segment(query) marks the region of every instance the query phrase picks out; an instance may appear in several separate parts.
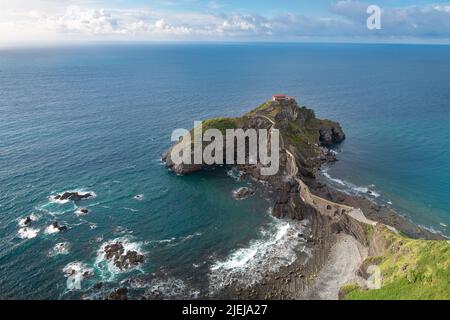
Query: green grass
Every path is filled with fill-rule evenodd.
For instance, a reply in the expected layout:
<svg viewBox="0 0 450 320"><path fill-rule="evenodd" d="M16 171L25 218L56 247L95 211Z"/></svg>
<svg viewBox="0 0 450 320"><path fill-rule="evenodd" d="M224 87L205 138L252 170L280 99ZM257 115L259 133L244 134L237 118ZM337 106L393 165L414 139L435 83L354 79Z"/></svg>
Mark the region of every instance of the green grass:
<svg viewBox="0 0 450 320"><path fill-rule="evenodd" d="M207 120L203 122L203 133L207 130L212 128L220 130L223 134L225 134L227 129L235 129L239 127L240 119L238 118L227 118L219 117L221 118L216 118Z"/></svg>
<svg viewBox="0 0 450 320"><path fill-rule="evenodd" d="M368 224L364 224L364 230L366 239L369 239L371 235L374 230L374 227L373 226Z"/></svg>
<svg viewBox="0 0 450 320"><path fill-rule="evenodd" d="M293 122L289 122L287 130L282 130L283 136L287 138L291 144L295 146L302 154L308 158L315 157L319 155L319 151L316 145L316 140L315 133L302 126L298 125L299 124Z"/></svg>
<svg viewBox="0 0 450 320"><path fill-rule="evenodd" d="M257 113L261 113L264 114L267 112L271 111L272 109L276 109L276 105L274 102L270 101L267 101L264 103L252 110L245 114L249 117L256 115Z"/></svg>
<svg viewBox="0 0 450 320"><path fill-rule="evenodd" d="M239 128L242 122L243 122L243 118L228 118L220 117L218 118L210 119L203 121L202 122L202 133L209 129L217 129L222 132L221 133L225 135L227 129L234 129ZM193 138L194 128L190 130L191 138Z"/></svg>
<svg viewBox="0 0 450 320"><path fill-rule="evenodd" d="M362 268L371 264L375 264L380 267L382 276L382 285L380 289L369 290L365 290L355 285L349 285L340 289L345 299L354 300L399 300L450 299L450 243L446 241L417 240L395 235L385 227L382 231L377 230L378 235L382 241L386 244L386 250L380 257L369 257L363 264Z"/></svg>

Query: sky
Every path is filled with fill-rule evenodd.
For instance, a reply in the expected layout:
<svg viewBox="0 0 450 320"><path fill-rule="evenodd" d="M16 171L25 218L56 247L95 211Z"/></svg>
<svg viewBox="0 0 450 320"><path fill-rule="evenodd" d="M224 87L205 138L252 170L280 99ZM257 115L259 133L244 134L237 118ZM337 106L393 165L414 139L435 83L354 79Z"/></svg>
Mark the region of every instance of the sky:
<svg viewBox="0 0 450 320"><path fill-rule="evenodd" d="M236 41L323 42L383 42L406 43L441 43L450 44L450 2L413 0L220 0L0 0L0 43L26 43L90 41L217 41L232 42ZM369 5L378 5L381 10L381 30L371 30L367 28L366 21L369 16L366 11Z"/></svg>

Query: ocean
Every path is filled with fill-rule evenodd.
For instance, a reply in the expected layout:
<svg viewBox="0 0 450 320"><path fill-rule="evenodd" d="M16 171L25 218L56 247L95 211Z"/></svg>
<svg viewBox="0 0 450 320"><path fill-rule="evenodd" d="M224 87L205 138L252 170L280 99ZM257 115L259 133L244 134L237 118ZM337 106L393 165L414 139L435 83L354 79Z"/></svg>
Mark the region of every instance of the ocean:
<svg viewBox="0 0 450 320"><path fill-rule="evenodd" d="M118 45L107 44L58 47L0 48L0 298L53 299L100 298L112 289L124 285L141 294L166 298L204 297L215 293L235 278L245 285L258 280L269 266L273 271L308 251L298 233L308 224L271 218L271 196L263 187L252 197L238 202L232 196L232 190L247 184L226 168L180 177L167 171L161 161L161 154L171 145L170 134L176 128L192 128L194 121L220 116L238 116L262 103L277 92L296 96L298 103L314 109L318 117L340 121L348 139L336 149L340 161L322 171L333 185L347 192L363 195L393 208L416 223L450 236L450 46L341 44L164 44ZM100 249L115 239L145 255L145 264L123 272L105 261ZM96 197L79 202L58 203L51 197L66 190L92 192ZM66 233L53 233L49 227L54 220L70 227ZM20 226L21 219L32 214L34 220L26 233ZM86 215L75 214L81 205L91 211ZM84 270L91 270L91 277L83 279ZM92 288L100 282L104 283L100 291Z"/></svg>

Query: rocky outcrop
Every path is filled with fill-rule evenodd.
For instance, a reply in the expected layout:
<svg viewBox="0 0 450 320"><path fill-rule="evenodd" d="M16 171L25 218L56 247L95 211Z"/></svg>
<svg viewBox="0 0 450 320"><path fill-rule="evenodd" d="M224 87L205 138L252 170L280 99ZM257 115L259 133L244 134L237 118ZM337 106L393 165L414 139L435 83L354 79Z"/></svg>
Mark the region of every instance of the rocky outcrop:
<svg viewBox="0 0 450 320"><path fill-rule="evenodd" d="M247 187L241 187L234 191L233 190L233 195L236 200L242 200L252 195L254 192L253 190Z"/></svg>
<svg viewBox="0 0 450 320"><path fill-rule="evenodd" d="M23 223L25 226L31 223L32 221L31 217L29 216L27 216L23 222Z"/></svg>
<svg viewBox="0 0 450 320"><path fill-rule="evenodd" d="M56 221L52 223L53 228L58 230L60 232L64 232L68 230L68 227L64 225L59 225L61 224L57 221Z"/></svg>
<svg viewBox="0 0 450 320"><path fill-rule="evenodd" d="M69 192L64 192L64 193L57 195L53 198L56 200L65 201L63 200L79 201L84 199L88 199L94 196L90 193Z"/></svg>
<svg viewBox="0 0 450 320"><path fill-rule="evenodd" d="M345 135L340 125L336 123L332 125L332 126L320 128L319 131L319 139L322 146L332 146L336 144L340 143L345 140Z"/></svg>
<svg viewBox="0 0 450 320"><path fill-rule="evenodd" d="M76 214L74 215L80 216L84 216L88 214L89 214L90 211L86 208L81 207L79 208L74 212Z"/></svg>
<svg viewBox="0 0 450 320"><path fill-rule="evenodd" d="M145 257L141 254L134 250L126 250L122 242L113 242L115 243L107 244L104 248L104 258L109 261L112 261L117 268L121 270L125 270L138 265L144 263Z"/></svg>

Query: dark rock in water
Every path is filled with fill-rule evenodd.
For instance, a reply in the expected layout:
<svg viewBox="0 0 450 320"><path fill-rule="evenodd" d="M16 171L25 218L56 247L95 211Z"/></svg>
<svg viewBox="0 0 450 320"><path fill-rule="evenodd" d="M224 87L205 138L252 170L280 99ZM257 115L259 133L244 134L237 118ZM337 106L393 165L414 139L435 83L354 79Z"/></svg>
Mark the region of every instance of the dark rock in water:
<svg viewBox="0 0 450 320"><path fill-rule="evenodd" d="M331 126L324 127L320 129L319 130L319 140L322 146L331 146L339 143L345 140L345 135L341 127L338 123L333 123L333 125Z"/></svg>
<svg viewBox="0 0 450 320"><path fill-rule="evenodd" d="M79 216L83 216L89 214L90 211L86 208L80 207L74 212L75 214L75 215Z"/></svg>
<svg viewBox="0 0 450 320"><path fill-rule="evenodd" d="M68 229L68 227L66 226L62 226L59 224L60 223L56 221L52 223L52 226L56 229L57 229L61 232L67 231Z"/></svg>
<svg viewBox="0 0 450 320"><path fill-rule="evenodd" d="M25 225L27 225L32 222L32 220L30 216L27 216L24 222L22 223Z"/></svg>
<svg viewBox="0 0 450 320"><path fill-rule="evenodd" d="M77 192L64 192L63 194L55 196L55 199L58 200L67 200L78 201L92 197L92 194L90 193L81 194Z"/></svg>
<svg viewBox="0 0 450 320"><path fill-rule="evenodd" d="M105 259L113 261L114 265L121 270L125 270L131 267L136 266L143 263L145 259L144 255L140 254L136 251L132 250L129 250L125 252L125 248L121 242L118 242L106 245L104 249L105 255L104 254Z"/></svg>
<svg viewBox="0 0 450 320"><path fill-rule="evenodd" d="M240 200L244 199L253 194L255 192L251 189L246 187L242 187L238 189L234 191L233 192L233 196L236 198L234 199Z"/></svg>
<svg viewBox="0 0 450 320"><path fill-rule="evenodd" d="M194 172L199 171L205 168L205 165L201 164L189 164L183 163L179 164L172 161L172 157L171 153L174 146L168 150L163 154L162 159L165 163L166 167L172 171L178 174L188 174Z"/></svg>
<svg viewBox="0 0 450 320"><path fill-rule="evenodd" d="M114 243L106 246L104 250L105 254L105 258L108 260L113 259L113 258L118 259L124 252L124 248L122 244L123 243Z"/></svg>
<svg viewBox="0 0 450 320"><path fill-rule="evenodd" d="M124 287L117 289L110 294L108 298L110 300L127 300L128 298L128 289Z"/></svg>

